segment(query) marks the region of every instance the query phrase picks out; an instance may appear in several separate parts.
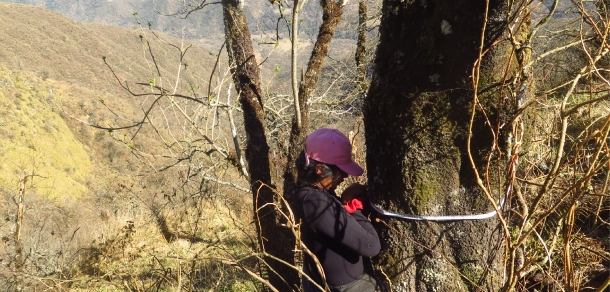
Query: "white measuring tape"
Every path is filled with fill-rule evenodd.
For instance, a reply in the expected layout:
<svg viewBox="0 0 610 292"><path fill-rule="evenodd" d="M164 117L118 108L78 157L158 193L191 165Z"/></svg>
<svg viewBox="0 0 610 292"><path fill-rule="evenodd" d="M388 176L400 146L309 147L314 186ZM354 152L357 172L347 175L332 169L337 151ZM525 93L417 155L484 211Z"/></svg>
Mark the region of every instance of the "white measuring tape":
<svg viewBox="0 0 610 292"><path fill-rule="evenodd" d="M432 216L424 216L408 214L404 214L385 210L378 207L369 199L369 204L373 209L373 210L381 215L391 217L403 219L407 220L426 221L453 221L476 220L480 220L487 219L493 217L497 214L496 210L486 213L481 214L463 215ZM498 209L502 208L505 202L505 197L500 203Z"/></svg>

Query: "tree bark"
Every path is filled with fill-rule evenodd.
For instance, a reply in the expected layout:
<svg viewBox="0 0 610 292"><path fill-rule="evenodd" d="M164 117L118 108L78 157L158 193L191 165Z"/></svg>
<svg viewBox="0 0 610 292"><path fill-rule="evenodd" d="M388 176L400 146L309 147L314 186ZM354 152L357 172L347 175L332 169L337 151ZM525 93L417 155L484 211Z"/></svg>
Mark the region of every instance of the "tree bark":
<svg viewBox="0 0 610 292"><path fill-rule="evenodd" d="M355 59L356 65L356 85L360 92L361 97L364 96L368 88L368 84L366 84L366 45L367 23L368 19L367 12L367 5L366 0L359 0L358 17L358 28L357 26L358 37L356 47Z"/></svg>
<svg viewBox="0 0 610 292"><path fill-rule="evenodd" d="M509 22L517 21L517 33L521 34L520 27L527 27L529 22L513 18L512 11L518 9L508 7L505 1L494 0L489 2L488 15L486 19L486 0L458 0L454 1L422 0L407 1L385 0L373 78L364 106L364 118L366 133L368 178L373 200L389 209L406 213L425 215L450 215L489 212L493 207L479 186L468 154L469 150L479 173L489 173L488 188L493 190L497 200L502 194L502 167L506 161L501 150L505 139L497 125L510 120L506 113L512 110L501 97L504 86L519 70L511 43L508 39ZM442 223L388 221L391 228L379 225L385 246L378 260L379 266L391 281L394 291L499 291L502 286L502 242L504 234L496 219L480 221L465 221ZM483 49L478 86L478 98L489 122L478 107L474 119L470 150L467 146L470 117L473 107L473 70L478 59L483 31L484 35ZM494 143L500 143L499 148L493 148Z"/></svg>
<svg viewBox="0 0 610 292"><path fill-rule="evenodd" d="M23 214L25 191L28 176L26 174L20 182L19 187L19 192L17 204L17 215L15 225L14 241L15 249L15 258L14 291L25 291L24 282L24 268L25 262L24 251L21 233L23 226Z"/></svg>
<svg viewBox="0 0 610 292"><path fill-rule="evenodd" d="M279 207L274 196L275 192L271 172L270 153L265 131L263 101L260 86L259 67L254 54L251 38L245 14L237 0L222 0L228 56L232 69L233 78L243 111L245 130L247 134L246 149L245 153L250 175L250 183L253 196L255 218L260 248L265 252L284 261L289 264L294 265L294 237L289 228L283 227L281 223L284 219L275 208ZM267 257L265 261L267 268L265 269L270 283L280 291L298 290L299 282L299 275L295 270L274 259Z"/></svg>

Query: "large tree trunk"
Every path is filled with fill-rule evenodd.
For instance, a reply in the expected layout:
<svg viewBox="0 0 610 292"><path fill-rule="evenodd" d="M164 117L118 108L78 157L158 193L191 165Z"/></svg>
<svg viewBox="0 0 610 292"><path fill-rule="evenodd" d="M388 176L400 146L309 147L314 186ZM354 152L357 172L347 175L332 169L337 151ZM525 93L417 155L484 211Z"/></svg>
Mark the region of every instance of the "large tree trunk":
<svg viewBox="0 0 610 292"><path fill-rule="evenodd" d="M493 210L492 205L479 187L468 153L467 141L473 104L473 69L479 56L483 29L486 24L483 52L488 49L481 62L478 97L491 124L486 124L484 116L478 108L474 119L470 149L476 167L484 174L487 166L488 155L492 154L489 183L497 199L502 195L503 158L499 151L491 152L494 138L491 131L502 132L495 126L507 117L501 114L503 101L499 98L503 82L514 77L519 67L510 41L498 41L508 36L510 10L504 1L489 1L489 14L485 23L486 2L482 0L418 0L412 1L384 0L380 32L381 36L376 56L375 71L365 104L364 117L366 132L368 179L373 194L372 199L389 209L406 213L425 215L447 215L481 213ZM503 252L501 247L504 234L496 219L478 221L464 221L443 223L387 221L393 229L379 225L385 246L379 258L379 266L392 282L394 291L470 291L479 290L498 291L502 285ZM525 31L516 29L518 39L528 35ZM528 27L522 16L516 27ZM500 144L507 138L495 135Z"/></svg>
<svg viewBox="0 0 610 292"><path fill-rule="evenodd" d="M275 192L270 167L270 154L265 131L262 93L260 89L259 68L253 51L251 37L244 12L237 0L222 0L228 56L232 67L233 78L243 111L245 130L247 134L246 155L250 177L250 183L253 196L256 225L259 237L259 245L263 251L285 262L283 263L270 257L264 258L267 265L266 271L270 284L280 291L286 291L297 290L300 283L298 273L286 264L294 265L294 255L293 250L295 239L290 229L283 227L281 223L285 221L280 212L276 212Z"/></svg>

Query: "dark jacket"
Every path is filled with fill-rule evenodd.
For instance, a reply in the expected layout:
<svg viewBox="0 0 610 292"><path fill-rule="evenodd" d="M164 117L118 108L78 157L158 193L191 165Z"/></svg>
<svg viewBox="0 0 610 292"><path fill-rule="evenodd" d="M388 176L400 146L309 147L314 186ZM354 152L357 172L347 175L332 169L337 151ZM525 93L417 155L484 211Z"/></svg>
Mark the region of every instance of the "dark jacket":
<svg viewBox="0 0 610 292"><path fill-rule="evenodd" d="M300 187L297 191L292 205L297 221L301 220L301 238L306 246L313 252L321 263L329 286L340 286L354 281L364 273L363 257L371 257L377 255L380 250L380 242L376 231L369 220L359 210L351 214L347 213L342 204L333 192L307 185ZM312 260L306 256L305 265L311 266Z"/></svg>

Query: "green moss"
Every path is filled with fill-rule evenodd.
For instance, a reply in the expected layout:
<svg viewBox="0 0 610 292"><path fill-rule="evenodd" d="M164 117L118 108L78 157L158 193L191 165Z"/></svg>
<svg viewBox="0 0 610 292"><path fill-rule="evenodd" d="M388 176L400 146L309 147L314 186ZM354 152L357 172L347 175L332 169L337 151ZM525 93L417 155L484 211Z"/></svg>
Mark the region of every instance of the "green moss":
<svg viewBox="0 0 610 292"><path fill-rule="evenodd" d="M414 191L413 198L413 202L417 210L423 210L427 203L432 200L437 192L435 185L436 185L437 181L430 178L434 175L428 173L424 170L419 170L416 175L416 187Z"/></svg>
<svg viewBox="0 0 610 292"><path fill-rule="evenodd" d="M481 266L474 263L468 263L463 266L460 267L460 270L463 275L467 279L466 283L477 283L478 281L481 277L485 271L485 269Z"/></svg>

